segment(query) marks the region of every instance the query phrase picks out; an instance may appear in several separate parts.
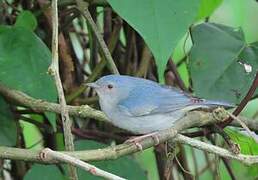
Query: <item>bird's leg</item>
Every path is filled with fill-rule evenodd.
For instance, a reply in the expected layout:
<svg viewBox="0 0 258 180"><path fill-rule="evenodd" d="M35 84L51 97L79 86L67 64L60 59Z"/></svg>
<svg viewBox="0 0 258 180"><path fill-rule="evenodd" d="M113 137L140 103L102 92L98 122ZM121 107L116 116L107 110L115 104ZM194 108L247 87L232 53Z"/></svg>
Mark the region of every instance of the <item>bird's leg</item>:
<svg viewBox="0 0 258 180"><path fill-rule="evenodd" d="M144 140L146 138L151 137L153 140L155 145L158 145L159 143L159 139L157 135L157 132L152 132L154 133L144 134L146 135L136 136L132 137L125 141L125 143L134 143L138 148L138 149L142 151L143 149L141 143L140 145L140 141Z"/></svg>

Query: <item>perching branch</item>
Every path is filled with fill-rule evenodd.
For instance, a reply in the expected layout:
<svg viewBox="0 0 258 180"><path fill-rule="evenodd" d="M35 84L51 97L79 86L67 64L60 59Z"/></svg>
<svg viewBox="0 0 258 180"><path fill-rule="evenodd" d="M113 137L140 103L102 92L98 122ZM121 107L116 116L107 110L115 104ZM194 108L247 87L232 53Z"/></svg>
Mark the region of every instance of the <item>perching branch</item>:
<svg viewBox="0 0 258 180"><path fill-rule="evenodd" d="M233 159L237 160L247 165L258 164L258 156L238 154L237 155L225 149L209 144L205 143L201 141L178 134L176 130L177 128L181 128L185 126L185 124L177 124L175 129L174 127L168 130L161 131L158 135L162 143L163 142L169 139L174 138L173 140L178 143L181 143L189 145L198 149L203 150L207 152L216 154L222 157ZM122 145L112 146L106 148L94 150L77 151L71 152L61 152L68 155L84 161L91 161L112 159L116 159L122 156L130 154L139 151L139 150L135 144L120 144ZM40 154L42 152L38 150L18 149L20 148L0 147L0 158L5 159L10 159L27 161L31 161L43 163L57 163L57 161L53 159L45 160L43 161ZM141 142L140 142L144 150L156 144L150 136Z"/></svg>
<svg viewBox="0 0 258 180"><path fill-rule="evenodd" d="M62 84L59 73L59 68L58 41L58 17L57 0L53 0L52 3L52 32L52 62L48 70L48 71L54 78L57 89L59 100L61 113L61 117L63 126L65 143L65 149L69 151L73 151L74 150L73 137L71 130L71 121L70 121L68 112L66 107L66 103L64 94ZM76 180L78 179L76 168L72 166L69 166L69 172L71 179Z"/></svg>
<svg viewBox="0 0 258 180"><path fill-rule="evenodd" d="M8 99L22 106L24 106L30 108L36 112L45 112L45 111L49 112L53 112L59 114L61 113L61 105L56 103L48 102L44 100L40 99L36 99L29 96L28 95L16 90L13 90L4 86L0 83L0 94L1 94ZM66 108L69 114L69 115L82 117L83 118L87 117L102 121L108 121L107 117L105 116L103 112L94 109L87 105L79 106L73 106L67 105Z"/></svg>
<svg viewBox="0 0 258 180"><path fill-rule="evenodd" d="M194 111L189 113L175 124L173 128L159 132L158 137L161 143L176 136L177 138L174 140L177 142L188 144L194 147L213 153L217 153L223 157L232 158L240 161L249 165L252 164L258 163L257 156L241 155L242 154L236 155L225 149L217 147L214 150L213 146L207 146L206 142L204 144L199 141L190 138L186 140L186 139L181 136L177 136L177 133L183 130L187 129L191 127L198 127L206 125L220 122L228 118L228 114L222 113L225 111L215 111L212 113ZM102 160L111 159L116 159L122 156L133 153L139 151L138 147L134 144L120 144L122 145L112 146L103 149L82 151L64 152L69 155L84 161ZM35 99L21 92L16 90L12 90L0 84L0 92L4 97L17 103L24 106L29 107L34 110L42 112L47 111L61 113L61 108L59 104L52 103L44 101L39 99ZM39 162L43 162L39 155L41 151L24 149L4 147L0 147L0 158L9 159L28 161ZM101 112L89 107L90 106L84 105L86 106L66 106L67 110L71 115L83 117L89 117L94 118L98 120L102 120L106 121L108 120L105 115ZM140 143L143 149L145 149L155 145L155 142L150 136ZM246 123L247 125L252 125L252 123ZM243 119L245 123L246 122L249 120ZM52 160L47 163L54 163Z"/></svg>
<svg viewBox="0 0 258 180"><path fill-rule="evenodd" d="M120 144L122 145L112 146L103 149L83 151L63 152L67 154L84 161L101 160L112 159L116 159L122 156L133 153L139 151L138 145L134 144ZM218 122L219 118L215 118L214 114L201 112L191 112L186 116L176 123L173 128L161 131L156 135L159 139L160 143L161 143L176 136L179 131L186 129L193 126L196 127L206 125L206 124ZM41 151L16 148L0 147L0 158L12 159L19 160L27 161L42 162L42 160L39 155ZM153 138L149 137L140 143L143 149L146 149L155 145L155 141ZM47 163L54 163L52 160Z"/></svg>

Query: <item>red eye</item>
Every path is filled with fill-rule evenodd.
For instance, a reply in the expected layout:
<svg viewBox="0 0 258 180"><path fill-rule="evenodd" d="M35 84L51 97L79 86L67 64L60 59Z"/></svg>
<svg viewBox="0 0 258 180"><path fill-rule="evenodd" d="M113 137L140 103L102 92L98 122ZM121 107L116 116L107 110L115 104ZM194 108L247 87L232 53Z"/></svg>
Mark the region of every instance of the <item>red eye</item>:
<svg viewBox="0 0 258 180"><path fill-rule="evenodd" d="M114 88L113 87L113 85L109 84L108 87L110 89Z"/></svg>

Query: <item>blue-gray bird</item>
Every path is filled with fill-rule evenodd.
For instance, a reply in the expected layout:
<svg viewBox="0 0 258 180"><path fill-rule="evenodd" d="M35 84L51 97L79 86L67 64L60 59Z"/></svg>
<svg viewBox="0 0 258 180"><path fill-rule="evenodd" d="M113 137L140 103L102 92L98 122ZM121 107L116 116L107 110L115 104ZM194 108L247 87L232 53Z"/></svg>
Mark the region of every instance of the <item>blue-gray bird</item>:
<svg viewBox="0 0 258 180"><path fill-rule="evenodd" d="M201 99L191 96L175 88L161 85L153 81L129 76L119 75L109 75L101 78L93 83L88 83L87 85L95 89L99 97L100 106L102 110L113 124L118 127L129 131L136 134L143 134L152 133L172 127L174 123L185 115L188 111L200 108L209 108L219 106L232 107L232 104L224 102Z"/></svg>

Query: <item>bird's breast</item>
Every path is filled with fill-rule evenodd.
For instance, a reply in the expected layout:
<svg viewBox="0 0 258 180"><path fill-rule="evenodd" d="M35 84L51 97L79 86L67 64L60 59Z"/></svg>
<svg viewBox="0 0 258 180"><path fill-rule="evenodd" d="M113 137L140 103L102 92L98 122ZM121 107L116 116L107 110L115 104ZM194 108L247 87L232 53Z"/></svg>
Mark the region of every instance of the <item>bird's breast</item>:
<svg viewBox="0 0 258 180"><path fill-rule="evenodd" d="M183 115L182 113L166 114L158 114L142 116L128 116L127 114L123 113L116 108L111 111L107 110L106 114L110 120L113 125L131 132L137 134L144 134L162 130L167 129L173 126L174 122L181 118Z"/></svg>

